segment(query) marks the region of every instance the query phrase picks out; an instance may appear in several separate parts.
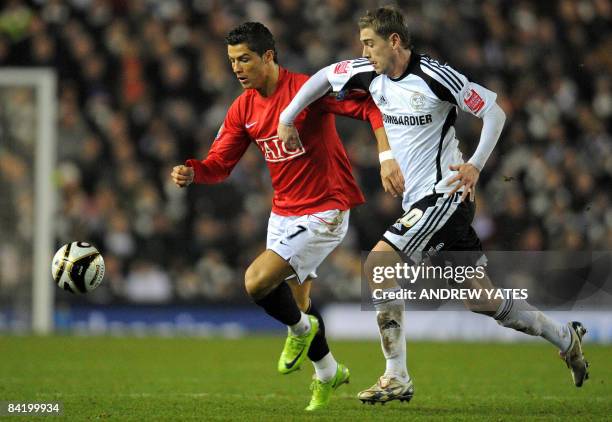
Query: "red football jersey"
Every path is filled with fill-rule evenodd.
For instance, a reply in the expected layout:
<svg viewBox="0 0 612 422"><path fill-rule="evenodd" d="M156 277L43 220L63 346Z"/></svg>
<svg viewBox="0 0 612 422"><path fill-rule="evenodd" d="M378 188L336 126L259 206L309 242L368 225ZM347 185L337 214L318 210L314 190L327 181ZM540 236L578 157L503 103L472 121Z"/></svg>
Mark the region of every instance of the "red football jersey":
<svg viewBox="0 0 612 422"><path fill-rule="evenodd" d="M357 100L348 99L340 101L328 96L317 101L302 112L294 122L299 133L302 146L295 150L287 150L277 136L278 117L303 84L308 80L308 76L291 72L279 67L279 77L275 92L270 97L263 97L254 89L245 90L233 103L229 109L223 124L205 159L201 161L194 159L187 160L186 165L194 168L194 183L219 183L227 177L253 141L263 154L271 176L274 193L272 211L282 216L298 216L333 209L347 210L364 202L364 198L351 172L351 168L346 152L336 131L334 114L369 120L374 130L383 126L382 117L378 109L370 97Z"/></svg>

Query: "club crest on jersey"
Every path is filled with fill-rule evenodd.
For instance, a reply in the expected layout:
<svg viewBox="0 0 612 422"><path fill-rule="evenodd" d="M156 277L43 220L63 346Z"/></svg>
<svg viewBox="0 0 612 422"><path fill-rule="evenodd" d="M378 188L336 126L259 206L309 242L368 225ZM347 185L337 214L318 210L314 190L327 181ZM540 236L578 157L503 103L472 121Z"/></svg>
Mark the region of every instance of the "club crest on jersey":
<svg viewBox="0 0 612 422"><path fill-rule="evenodd" d="M344 74L348 73L348 67L350 63L350 61L346 60L348 61L344 61L340 62L335 66L334 71L335 74Z"/></svg>
<svg viewBox="0 0 612 422"><path fill-rule="evenodd" d="M378 106L386 106L388 103L386 99L383 95L381 95L376 102Z"/></svg>
<svg viewBox="0 0 612 422"><path fill-rule="evenodd" d="M467 106L472 112L476 113L482 109L485 105L484 101L477 92L473 89L472 89L464 95L464 102Z"/></svg>
<svg viewBox="0 0 612 422"><path fill-rule="evenodd" d="M305 154L305 149L301 144L296 150L288 150L282 141L276 136L255 140L257 145L264 155L266 161L274 163L290 160Z"/></svg>
<svg viewBox="0 0 612 422"><path fill-rule="evenodd" d="M417 92L411 96L410 101L411 106L415 111L419 111L422 110L425 104L425 96L422 94Z"/></svg>

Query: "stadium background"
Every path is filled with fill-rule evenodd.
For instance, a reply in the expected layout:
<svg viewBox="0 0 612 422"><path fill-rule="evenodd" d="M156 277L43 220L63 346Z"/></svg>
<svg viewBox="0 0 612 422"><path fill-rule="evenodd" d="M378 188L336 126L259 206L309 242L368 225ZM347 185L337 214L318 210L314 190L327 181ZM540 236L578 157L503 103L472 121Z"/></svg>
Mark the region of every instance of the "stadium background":
<svg viewBox="0 0 612 422"><path fill-rule="evenodd" d="M33 1L7 0L0 7L0 66L54 67L58 74L58 159L55 180L59 197L54 222L57 247L71 240L88 240L100 247L106 262L105 282L92 294L80 298L56 289L56 328L95 332L149 332L170 333L179 328L195 334L218 333L231 335L254 329L278 329L277 325L248 301L242 285L245 267L263 249L271 199L269 175L257 149L251 146L227 182L216 186L194 186L182 191L170 184L170 168L190 157L204 157L232 100L242 92L228 64L223 38L231 27L246 20L263 21L275 35L280 65L309 74L329 63L361 54L355 20L365 9L378 6L376 1L311 0L243 1L113 0ZM607 0L547 1L465 1L399 2L411 28L415 49L445 60L499 94L509 122L480 179L475 227L488 250L610 250L612 246L612 95L610 71L612 64L611 2ZM0 231L0 330L17 330L26 326L31 292L32 157L26 152L33 139L33 127L17 123L31 120L34 109L22 92L2 94L0 145ZM368 203L351 212L351 229L344 243L323 263L312 296L341 320L343 308L332 303L360 300L360 252L371 248L384 230L400 213L400 203L381 191L375 144L369 127L338 118L338 128ZM480 120L463 115L456 125L464 154L472 151L479 136Z"/></svg>

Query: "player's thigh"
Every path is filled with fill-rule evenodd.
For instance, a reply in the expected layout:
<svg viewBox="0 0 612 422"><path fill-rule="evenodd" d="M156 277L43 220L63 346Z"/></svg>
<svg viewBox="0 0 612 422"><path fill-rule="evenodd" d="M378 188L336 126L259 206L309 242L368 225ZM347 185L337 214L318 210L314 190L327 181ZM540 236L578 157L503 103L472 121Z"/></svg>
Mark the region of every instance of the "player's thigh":
<svg viewBox="0 0 612 422"><path fill-rule="evenodd" d="M310 293L312 284L312 280L309 276L303 283L299 283L295 277L287 281L292 291L295 300L298 306L302 312L306 312L310 305Z"/></svg>
<svg viewBox="0 0 612 422"><path fill-rule="evenodd" d="M293 270L286 260L273 251L267 249L255 259L247 269L245 276L245 287L250 295L256 297L261 297L266 295L276 287L284 280L293 274Z"/></svg>
<svg viewBox="0 0 612 422"><path fill-rule="evenodd" d="M471 299L464 300L464 305L473 312L491 315L496 311L501 303L500 299L491 299L485 294L485 290L492 290L494 287L486 272L487 259L482 250L482 245L480 239L471 225L475 211L475 203L468 201L463 201L456 209L444 226L434 234L425 246L424 251L430 259L432 265L452 266L476 269L478 267L485 268L484 276L476 276L467 278L459 283L451 279L447 280L448 286L481 291L481 295Z"/></svg>
<svg viewBox="0 0 612 422"><path fill-rule="evenodd" d="M369 283L371 289L391 289L399 287L396 279L385 276L384 271L391 267L416 264L421 260L420 255L424 244L428 242L431 236L448 218L450 201L443 194L426 196L415 203L387 229L377 247L369 254L366 267Z"/></svg>
<svg viewBox="0 0 612 422"><path fill-rule="evenodd" d="M482 250L482 244L477 234L471 224L474 216L475 208L475 203L468 201L464 201L457 206L453 213L443 226L431 236L421 251L424 257L430 258L432 263L437 263L437 265L449 265L475 268L480 266L485 268L487 264L487 259Z"/></svg>

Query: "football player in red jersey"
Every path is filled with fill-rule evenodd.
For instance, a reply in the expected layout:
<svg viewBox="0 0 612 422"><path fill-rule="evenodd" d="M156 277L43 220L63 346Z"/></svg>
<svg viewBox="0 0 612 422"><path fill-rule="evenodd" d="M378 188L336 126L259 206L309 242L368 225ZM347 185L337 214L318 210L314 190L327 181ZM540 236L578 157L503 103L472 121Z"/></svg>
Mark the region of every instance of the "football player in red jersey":
<svg viewBox="0 0 612 422"><path fill-rule="evenodd" d="M278 372L287 374L297 370L308 355L315 368L312 398L306 410L316 410L326 407L334 390L348 381L349 371L345 366L336 362L327 345L323 321L320 314L313 306L309 296L312 278L316 277L316 269L324 259L342 240L347 232L350 209L364 202L364 198L352 175L349 161L335 127L335 114L371 121L379 145L389 149L380 113L370 97L340 100L328 96L314 103L298 116L295 123L301 133L301 143L293 149L286 148L279 140L276 131L279 115L309 76L291 72L278 65L273 36L262 23L248 22L233 29L226 38L229 58L234 73L245 90L231 105L218 135L204 160L188 159L184 165L174 166L171 177L177 186L184 187L192 183L208 184L220 182L227 178L250 144L255 143L263 154L271 176L274 190L273 205L268 225L267 249L252 262L245 274L245 290L265 312L288 327L289 331L278 365ZM381 172L384 186L400 194L404 185L399 168L394 162Z"/></svg>

